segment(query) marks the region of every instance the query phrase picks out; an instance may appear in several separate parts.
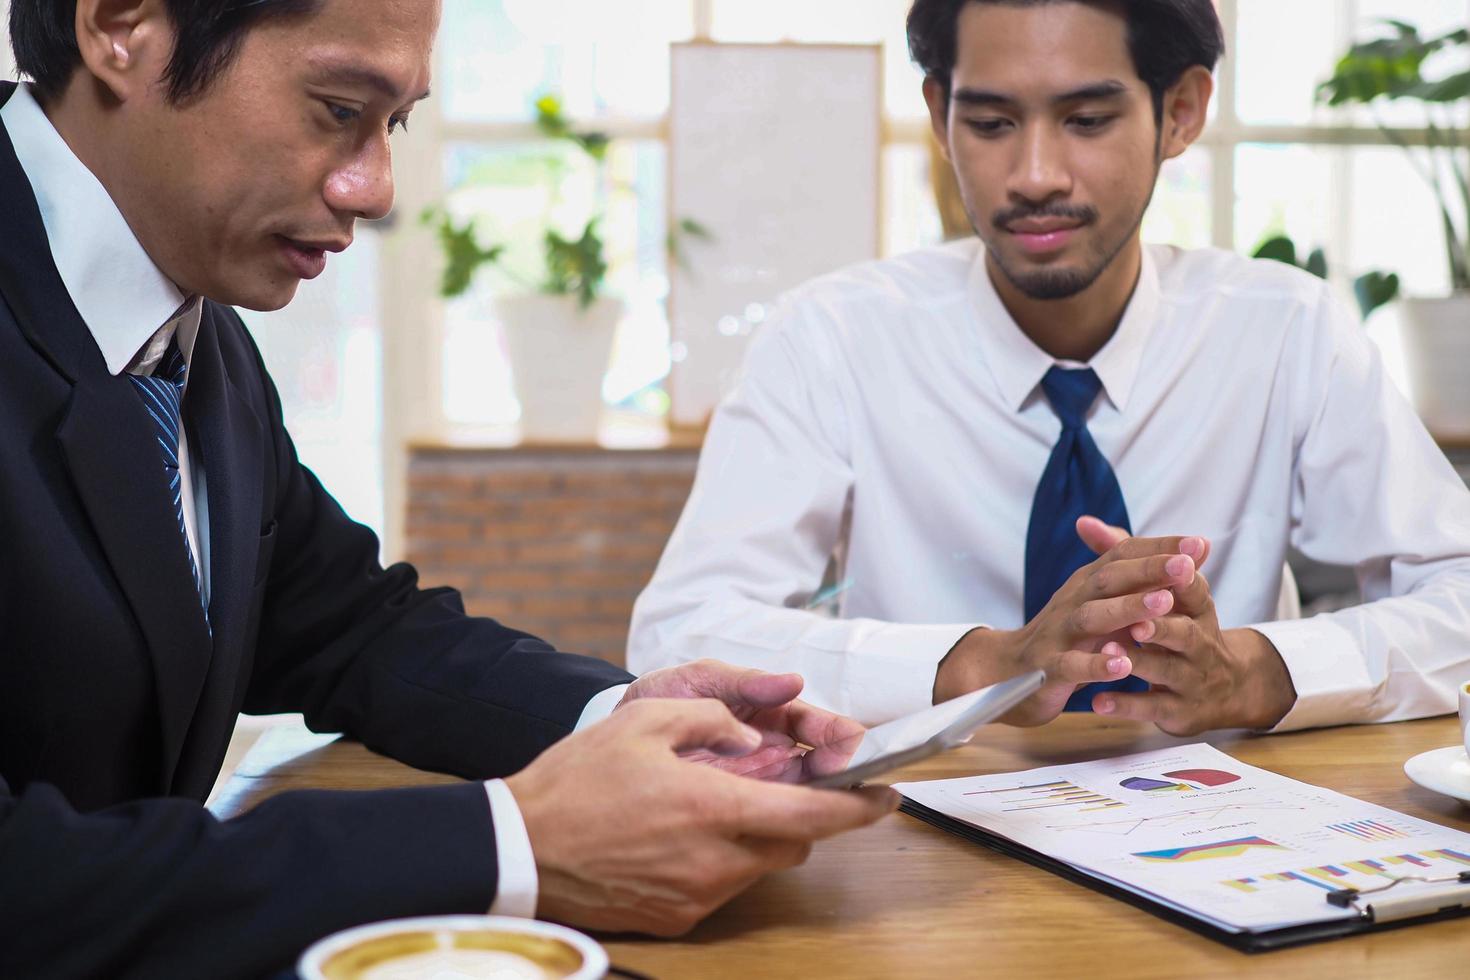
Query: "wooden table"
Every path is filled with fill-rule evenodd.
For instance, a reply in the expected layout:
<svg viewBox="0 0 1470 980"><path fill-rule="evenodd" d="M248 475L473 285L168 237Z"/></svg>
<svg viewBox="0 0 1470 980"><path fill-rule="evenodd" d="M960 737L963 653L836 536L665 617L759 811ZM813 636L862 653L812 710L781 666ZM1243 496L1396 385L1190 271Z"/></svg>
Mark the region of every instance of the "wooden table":
<svg viewBox="0 0 1470 980"><path fill-rule="evenodd" d="M1443 922L1264 954L1240 953L1059 877L960 840L904 815L894 815L878 825L819 844L805 866L765 879L678 942L602 936L615 964L660 978L747 977L1034 977L1203 978L1249 976L1327 980L1346 978L1470 978L1470 920ZM1470 808L1411 784L1402 771L1402 761L1419 752L1457 742L1460 733L1453 717L1415 722L1334 729L1265 737L1223 733L1207 740L1244 762L1346 793L1464 831L1470 831ZM454 781L404 767L355 745L285 727L264 735L211 807L222 816L236 815L276 792L305 787L355 789ZM991 725L969 746L901 771L893 781L967 775L1092 760L1181 743L1147 726L1068 714L1045 728L1024 730Z"/></svg>

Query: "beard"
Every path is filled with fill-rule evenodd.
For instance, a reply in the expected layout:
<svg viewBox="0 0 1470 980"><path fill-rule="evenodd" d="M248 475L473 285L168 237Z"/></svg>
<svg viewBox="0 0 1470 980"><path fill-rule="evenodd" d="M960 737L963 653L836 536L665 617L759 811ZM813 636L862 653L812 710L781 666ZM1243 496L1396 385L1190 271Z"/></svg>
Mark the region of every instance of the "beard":
<svg viewBox="0 0 1470 980"><path fill-rule="evenodd" d="M969 213L972 226L985 243L988 254L1010 284L1028 298L1042 301L1067 299L1085 291L1104 273L1138 231L1152 197L1152 184L1148 195L1123 232L1111 240L1095 240L1084 257L1083 268L1020 268L1010 261L1004 250L997 248L983 235L973 213ZM1028 218L1055 217L1077 221L1080 229L1096 225L1099 219L1098 211L1092 206L1057 204L1018 205L998 211L990 217L989 227L1003 235L1011 223ZM1156 165L1154 185L1159 171Z"/></svg>

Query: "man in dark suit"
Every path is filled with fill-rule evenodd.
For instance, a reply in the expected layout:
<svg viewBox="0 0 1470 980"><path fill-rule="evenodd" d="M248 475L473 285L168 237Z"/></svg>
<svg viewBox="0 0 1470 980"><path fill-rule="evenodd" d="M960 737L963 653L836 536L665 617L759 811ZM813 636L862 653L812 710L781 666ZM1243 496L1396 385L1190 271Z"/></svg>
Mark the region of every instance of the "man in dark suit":
<svg viewBox="0 0 1470 980"><path fill-rule="evenodd" d="M409 566L379 567L374 535L348 518L295 455L268 372L231 305L274 310L350 241L354 220L385 215L393 200L388 138L426 92L438 0L12 0L11 30L25 85L0 84L0 519L6 560L0 567L0 976L254 976L284 967L312 939L346 925L406 914L497 911L542 915L590 928L679 933L766 871L800 862L815 839L877 819L896 803L892 792L834 793L740 777L739 772L790 777L854 724L795 701L801 679L703 663L633 678L464 611L453 591L420 589ZM240 819L219 823L200 805L216 777L238 712L303 711L313 729L345 732L408 763L489 782L379 793L285 793ZM698 750L724 767L680 758Z"/></svg>

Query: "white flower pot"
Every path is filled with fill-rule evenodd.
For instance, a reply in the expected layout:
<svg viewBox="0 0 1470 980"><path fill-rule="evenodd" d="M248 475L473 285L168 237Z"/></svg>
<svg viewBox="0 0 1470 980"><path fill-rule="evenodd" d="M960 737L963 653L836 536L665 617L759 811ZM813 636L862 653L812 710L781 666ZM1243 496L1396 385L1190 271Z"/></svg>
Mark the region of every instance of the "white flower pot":
<svg viewBox="0 0 1470 980"><path fill-rule="evenodd" d="M1416 408L1429 429L1438 436L1461 437L1470 436L1470 293L1462 291L1443 298L1410 298L1403 300L1403 342L1406 364L1414 394Z"/></svg>
<svg viewBox="0 0 1470 980"><path fill-rule="evenodd" d="M521 412L521 437L527 442L593 442L597 438L602 406L602 387L616 330L625 308L620 300L600 299L582 310L574 297L525 294L496 299L496 307L508 348Z"/></svg>

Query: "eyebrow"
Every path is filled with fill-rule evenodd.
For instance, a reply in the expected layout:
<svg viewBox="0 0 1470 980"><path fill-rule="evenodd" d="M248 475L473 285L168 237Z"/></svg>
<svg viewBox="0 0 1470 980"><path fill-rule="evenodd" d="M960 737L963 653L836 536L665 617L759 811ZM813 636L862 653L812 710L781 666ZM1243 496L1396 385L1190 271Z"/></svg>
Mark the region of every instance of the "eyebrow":
<svg viewBox="0 0 1470 980"><path fill-rule="evenodd" d="M1086 85L1054 96L1049 100L1053 105L1092 100L1118 98L1127 94L1127 87L1121 82L1114 79ZM954 101L972 106L1014 106L1020 102L1015 97L1001 92L970 88L955 89L951 96Z"/></svg>
<svg viewBox="0 0 1470 980"><path fill-rule="evenodd" d="M372 88L395 102L403 100L403 95L399 88L385 75L373 69L358 65L328 60L311 60L311 67L323 77L335 82ZM430 97L430 90L426 89L423 93L408 101L422 101Z"/></svg>

